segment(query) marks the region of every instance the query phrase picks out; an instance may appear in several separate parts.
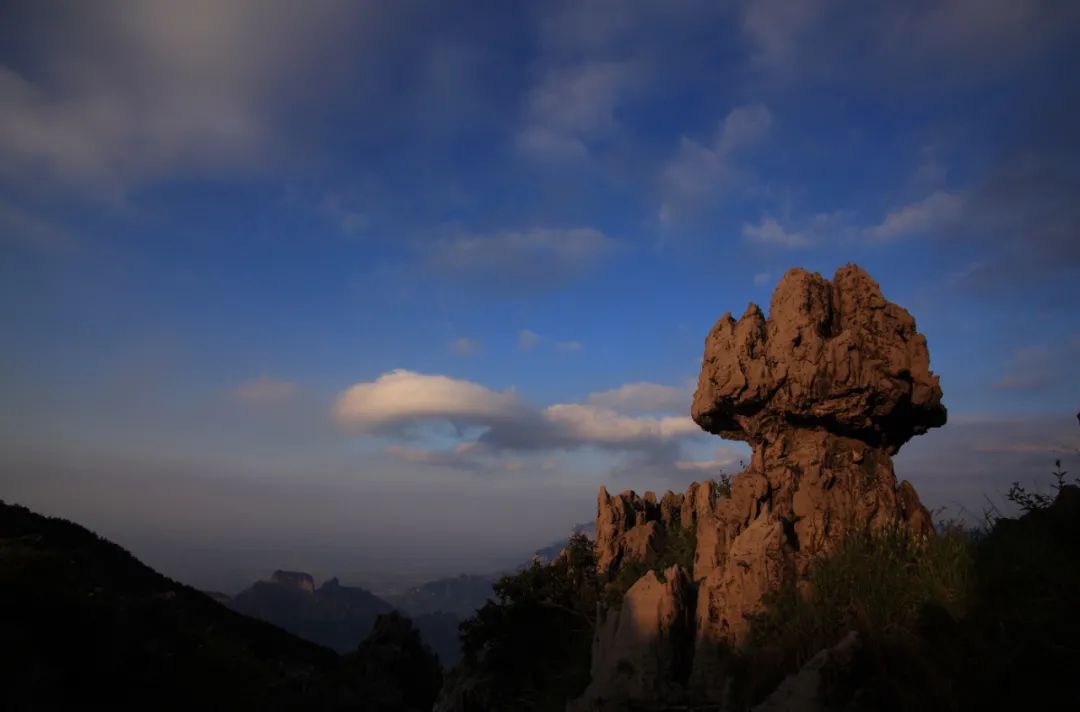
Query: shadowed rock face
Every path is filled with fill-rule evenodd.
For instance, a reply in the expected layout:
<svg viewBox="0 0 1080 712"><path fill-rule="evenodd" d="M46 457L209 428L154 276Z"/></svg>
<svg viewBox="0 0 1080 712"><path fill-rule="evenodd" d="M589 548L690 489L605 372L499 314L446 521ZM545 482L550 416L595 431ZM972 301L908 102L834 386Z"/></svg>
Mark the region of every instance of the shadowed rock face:
<svg viewBox="0 0 1080 712"><path fill-rule="evenodd" d="M725 313L709 333L691 415L702 428L723 437L747 441L754 449L750 468L725 482L692 483L683 494L666 493L658 504L651 492L642 498L629 491L613 497L600 490L597 525L598 563L601 573L614 578L620 567L635 559L649 565L658 555L672 526L693 528L696 538L690 595L651 586L673 622L684 614L694 621L690 676L682 693L692 702L721 703L732 649L745 642L752 615L762 609L764 597L787 581L803 579L811 562L853 532L900 526L917 535L932 536L931 520L912 486L895 478L891 457L912 437L946 422L938 378L930 371L927 345L909 312L883 298L878 284L857 266L841 267L832 282L800 269L789 270L775 290L768 319L755 304L737 321ZM652 626L646 635L632 638L605 625L598 627L594 644L594 673L610 669L610 654L647 659L679 639L677 627ZM627 674L595 679L577 709L603 709L603 699L682 699L654 681Z"/></svg>
<svg viewBox="0 0 1080 712"><path fill-rule="evenodd" d="M688 675L693 636L693 601L692 584L682 567L671 566L660 577L650 570L628 590L620 607L604 612L597 624L591 671L592 682L582 699L570 705L569 712L594 709L623 710L630 703L669 703L685 696L684 686Z"/></svg>

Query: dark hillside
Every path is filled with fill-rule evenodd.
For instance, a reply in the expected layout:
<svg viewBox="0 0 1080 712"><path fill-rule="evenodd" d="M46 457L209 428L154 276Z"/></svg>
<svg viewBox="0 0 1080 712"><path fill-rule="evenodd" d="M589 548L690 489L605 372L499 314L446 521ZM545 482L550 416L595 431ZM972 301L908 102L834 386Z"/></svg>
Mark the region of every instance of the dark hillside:
<svg viewBox="0 0 1080 712"><path fill-rule="evenodd" d="M4 672L4 708L14 710L100 707L154 709L410 709L387 677L363 674L373 666L359 653L344 657L270 625L233 612L205 594L160 575L120 547L71 522L38 515L22 507L0 503L0 667ZM415 655L408 642L394 648Z"/></svg>

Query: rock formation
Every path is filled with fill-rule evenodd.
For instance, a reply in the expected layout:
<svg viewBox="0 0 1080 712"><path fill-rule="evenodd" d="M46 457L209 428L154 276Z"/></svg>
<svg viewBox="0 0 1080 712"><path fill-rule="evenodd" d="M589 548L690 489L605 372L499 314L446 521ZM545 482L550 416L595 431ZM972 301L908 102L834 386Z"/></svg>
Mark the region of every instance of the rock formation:
<svg viewBox="0 0 1080 712"><path fill-rule="evenodd" d="M646 577L650 609L667 611L664 620L693 619L692 662L685 692L691 701L718 703L723 699L731 650L745 642L752 615L762 609L763 598L786 581L802 581L810 561L828 551L849 533L901 526L916 535L933 535L930 518L911 485L895 479L891 457L912 437L946 422L937 376L930 371L927 345L908 312L884 299L876 282L855 265L840 268L832 281L800 269L789 270L774 291L768 318L752 303L739 320L726 313L709 332L691 416L703 429L726 438L747 441L754 451L747 471L719 482L694 483L681 495L668 492L658 502L652 492L640 497L629 491L613 497L601 488L597 520L598 567L611 580L621 566L635 560L651 565L674 527L691 528L697 540L691 571L669 571L669 582L688 577L690 596L679 586L659 588ZM598 626L594 643L593 682L576 709L603 709L602 699L653 700L662 690L639 674L612 675L612 654L632 661L650 658L671 647L671 626L648 624L646 634L629 641L622 612L617 625L606 619ZM636 585L625 595L624 606L644 595Z"/></svg>

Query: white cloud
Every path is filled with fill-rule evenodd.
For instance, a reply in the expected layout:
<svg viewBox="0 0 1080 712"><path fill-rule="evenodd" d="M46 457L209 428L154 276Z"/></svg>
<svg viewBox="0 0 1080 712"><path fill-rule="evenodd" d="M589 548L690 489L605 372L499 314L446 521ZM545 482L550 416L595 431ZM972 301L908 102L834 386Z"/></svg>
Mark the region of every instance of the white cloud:
<svg viewBox="0 0 1080 712"><path fill-rule="evenodd" d="M513 390L498 392L469 381L455 379L440 375L429 375L403 370L396 370L382 375L376 381L355 384L339 396L335 408L339 421L363 431L384 431L426 420L443 420L459 425L492 423L520 416L523 407Z"/></svg>
<svg viewBox="0 0 1080 712"><path fill-rule="evenodd" d="M479 384L438 375L427 375L400 370L383 375L374 381L355 385L340 395L334 410L339 421L367 434L410 434L410 426L429 421L447 421L459 427L457 442L451 450L394 446L389 452L409 461L446 466L463 466L474 460L480 469L490 467L506 453L540 453L592 447L615 452L631 452L657 463L673 463L686 441L709 439L688 416L634 416L597 403L611 403L629 412L644 406L646 400L663 403L672 395L643 383L594 395L590 403L559 403L541 409L523 403L512 390L497 392ZM479 435L467 435L459 429L468 425L481 429Z"/></svg>
<svg viewBox="0 0 1080 712"><path fill-rule="evenodd" d="M571 340L569 341L561 341L556 343L555 346L556 351L563 353L570 353L577 352L583 349L583 344L580 342Z"/></svg>
<svg viewBox="0 0 1080 712"><path fill-rule="evenodd" d="M696 211L717 200L743 178L743 173L734 160L737 154L759 143L773 125L773 114L763 105L753 104L732 109L720 123L711 145L704 145L687 137L682 137L678 154L663 168L660 178L662 201L660 212L661 220L669 222L677 219L685 213Z"/></svg>
<svg viewBox="0 0 1080 712"><path fill-rule="evenodd" d="M923 199L888 212L880 224L869 229L868 234L873 240L886 241L908 236L925 234L957 225L963 215L965 202L961 195L944 191L936 191Z"/></svg>
<svg viewBox="0 0 1080 712"><path fill-rule="evenodd" d="M476 353L479 349L479 343L474 340L464 337L460 337L451 343L451 350L456 354L462 356L470 356Z"/></svg>
<svg viewBox="0 0 1080 712"><path fill-rule="evenodd" d="M759 272L754 275L753 280L753 284L756 286L764 286L768 284L771 280L771 274L768 272Z"/></svg>
<svg viewBox="0 0 1080 712"><path fill-rule="evenodd" d="M589 404L627 414L688 412L691 398L690 389L645 382L637 382L624 385L618 388L590 394L587 399Z"/></svg>
<svg viewBox="0 0 1080 712"><path fill-rule="evenodd" d="M462 280L479 287L514 292L557 287L583 275L616 250L618 243L597 229L579 227L563 229L536 228L518 231L507 231L484 235L465 235L437 243L427 258L429 270Z"/></svg>
<svg viewBox="0 0 1080 712"><path fill-rule="evenodd" d="M693 435L700 435L702 431L689 417L668 417L656 418L627 416L610 409L584 404L557 404L544 409L543 414L546 421L555 426L556 432L569 443L609 446L635 446L674 440Z"/></svg>
<svg viewBox="0 0 1080 712"><path fill-rule="evenodd" d="M234 398L241 402L258 405L264 405L283 402L291 399L297 392L297 385L293 382L275 379L265 376L247 381L238 386L233 392Z"/></svg>
<svg viewBox="0 0 1080 712"><path fill-rule="evenodd" d="M532 351L541 343L542 337L536 333L527 329L523 329L518 332L517 339L517 348L521 351Z"/></svg>

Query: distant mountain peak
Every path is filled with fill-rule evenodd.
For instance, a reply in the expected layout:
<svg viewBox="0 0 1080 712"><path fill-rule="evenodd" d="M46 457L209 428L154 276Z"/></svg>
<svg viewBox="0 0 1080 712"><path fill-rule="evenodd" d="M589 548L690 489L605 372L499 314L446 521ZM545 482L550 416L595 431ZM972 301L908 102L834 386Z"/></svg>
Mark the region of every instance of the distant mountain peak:
<svg viewBox="0 0 1080 712"><path fill-rule="evenodd" d="M314 579L309 573L291 571L277 570L271 575L270 582L298 589L313 594L315 590Z"/></svg>

